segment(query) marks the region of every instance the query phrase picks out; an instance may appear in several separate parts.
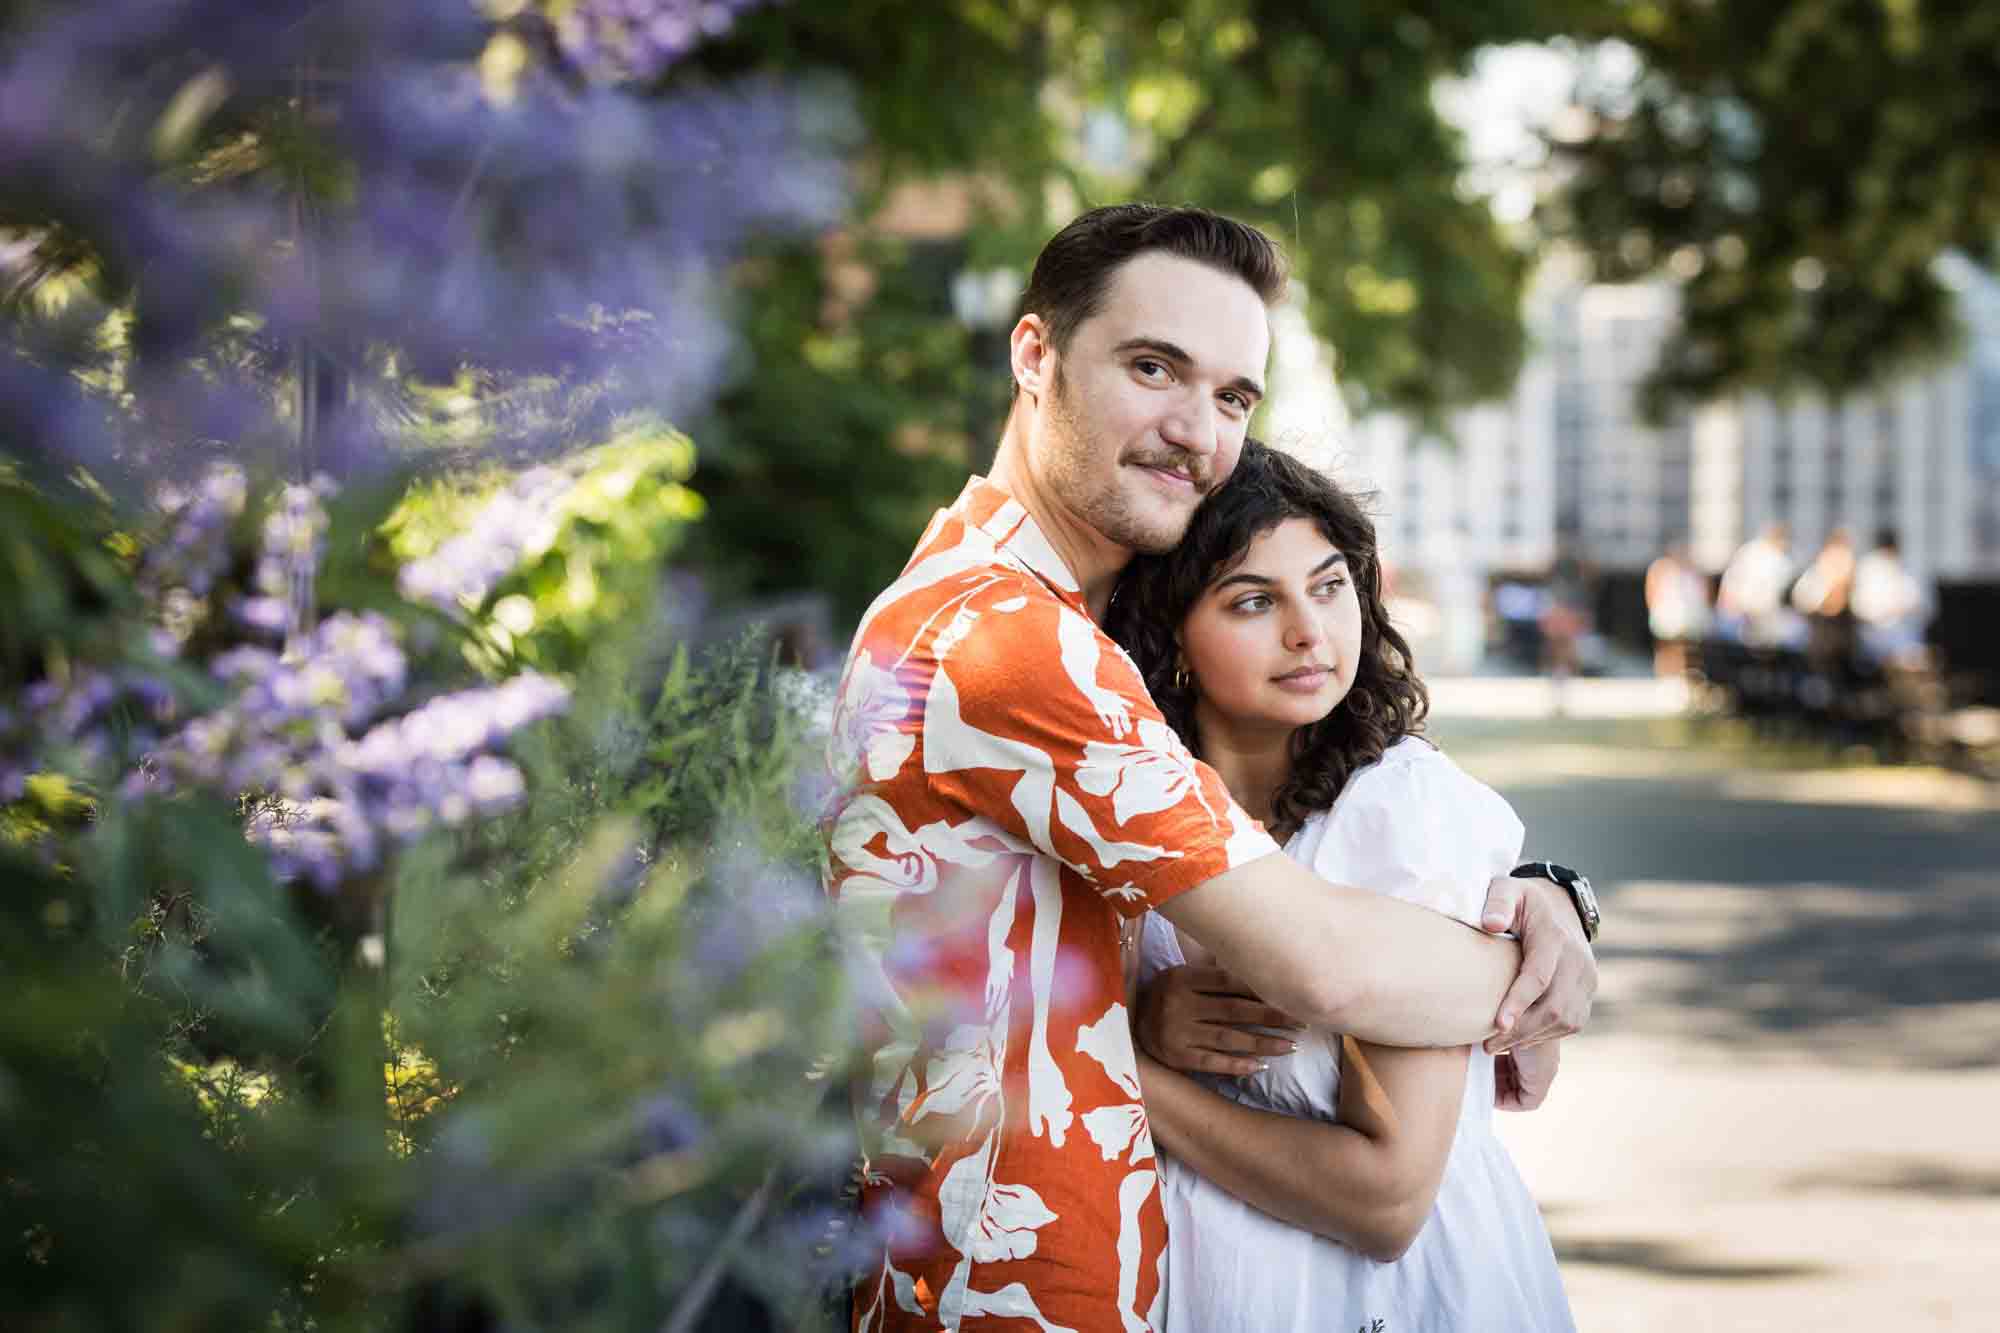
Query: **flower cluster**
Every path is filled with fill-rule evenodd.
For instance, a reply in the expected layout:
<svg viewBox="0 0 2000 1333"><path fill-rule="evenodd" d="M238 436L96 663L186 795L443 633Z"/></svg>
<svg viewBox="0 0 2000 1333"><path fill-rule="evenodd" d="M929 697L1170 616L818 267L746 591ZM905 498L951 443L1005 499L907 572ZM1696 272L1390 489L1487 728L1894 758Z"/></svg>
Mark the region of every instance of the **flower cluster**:
<svg viewBox="0 0 2000 1333"><path fill-rule="evenodd" d="M228 706L193 720L150 757L147 769L127 781L128 796L192 786L275 796L249 828L250 837L271 849L281 878L306 878L324 890L381 866L385 843L407 842L437 827L454 827L502 812L522 798L525 784L517 767L492 752L520 729L563 710L568 701L567 687L535 672L516 676L499 685L441 695L400 716L389 716L407 687L407 662L390 622L377 614L340 612L318 624L295 656L247 646L217 657L213 670L238 691Z"/></svg>
<svg viewBox="0 0 2000 1333"><path fill-rule="evenodd" d="M558 26L558 41L566 56L578 67L601 79L650 82L704 41L723 35L733 27L739 13L758 7L765 0L578 0L563 16Z"/></svg>
<svg viewBox="0 0 2000 1333"><path fill-rule="evenodd" d="M839 157L855 145L851 109L763 78L671 95L637 95L636 88L759 0L576 0L548 62L490 7L459 0L347 0L309 12L236 0L111 0L87 6L37 6L11 19L0 65L0 195L21 217L63 219L62 228L24 231L3 261L26 272L29 246L100 254L104 275L147 275L123 381L137 411L108 413L83 405L68 366L0 365L0 396L21 447L54 461L84 461L115 490L127 489L109 474L160 466L164 436L245 447L281 428L267 400L219 357L190 372L226 321L247 317L260 344L390 348L401 371L447 378L460 365L562 377L678 417L701 406L719 380L730 338L711 301L713 281L753 234L819 228L839 217L846 191ZM298 116L296 131L355 181L297 244L288 188L273 188L253 135L230 147L212 132L219 122L259 123ZM362 465L396 427L371 413L334 411L321 459ZM342 69L294 103L287 69ZM194 34L207 71L188 82L163 74L183 62ZM514 51L514 74L498 80L482 51ZM594 72L580 87L558 65Z"/></svg>
<svg viewBox="0 0 2000 1333"><path fill-rule="evenodd" d="M161 486L153 500L168 525L167 535L146 551L138 572L138 587L153 605L161 633L155 636L155 647L165 655L177 655L206 614L206 598L231 565L231 528L244 511L248 497L248 482L241 467L226 463L212 467L194 487Z"/></svg>
<svg viewBox="0 0 2000 1333"><path fill-rule="evenodd" d="M142 752L155 743L160 729L174 721L178 702L170 686L156 675L139 668L104 669L86 666L75 669L65 682L43 679L23 689L13 709L0 704L0 804L21 799L31 773L50 767L81 775L95 774L126 755Z"/></svg>
<svg viewBox="0 0 2000 1333"><path fill-rule="evenodd" d="M495 585L524 561L545 551L559 536L561 502L577 479L577 465L545 465L524 471L488 502L465 531L445 541L432 554L405 564L398 574L399 590L406 598L450 611L482 605Z"/></svg>
<svg viewBox="0 0 2000 1333"><path fill-rule="evenodd" d="M334 482L321 474L308 483L285 486L264 522L260 557L253 578L255 595L241 599L231 608L237 620L252 629L271 634L296 634L315 579L329 522L323 502L335 492Z"/></svg>

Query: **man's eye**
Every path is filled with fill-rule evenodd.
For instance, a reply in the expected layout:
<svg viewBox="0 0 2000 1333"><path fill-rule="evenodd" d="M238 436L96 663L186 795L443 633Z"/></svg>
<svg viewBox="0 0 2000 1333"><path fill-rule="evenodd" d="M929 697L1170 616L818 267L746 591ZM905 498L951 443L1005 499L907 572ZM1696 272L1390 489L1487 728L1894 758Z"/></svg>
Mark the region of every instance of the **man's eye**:
<svg viewBox="0 0 2000 1333"><path fill-rule="evenodd" d="M1167 367L1161 362L1151 359L1141 359L1134 363L1135 369L1141 374L1149 378L1167 374Z"/></svg>
<svg viewBox="0 0 2000 1333"><path fill-rule="evenodd" d="M1243 395L1233 392L1226 392L1221 396L1223 401L1241 412L1246 413L1250 411L1250 405L1248 401Z"/></svg>

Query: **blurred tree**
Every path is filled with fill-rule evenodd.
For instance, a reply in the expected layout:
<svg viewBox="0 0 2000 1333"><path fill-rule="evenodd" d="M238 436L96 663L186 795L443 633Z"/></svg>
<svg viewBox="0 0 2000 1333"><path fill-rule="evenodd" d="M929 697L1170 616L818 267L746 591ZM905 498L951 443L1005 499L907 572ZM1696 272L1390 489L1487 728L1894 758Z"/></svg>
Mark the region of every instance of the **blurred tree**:
<svg viewBox="0 0 2000 1333"><path fill-rule="evenodd" d="M1936 261L1951 250L1990 264L2000 235L2000 8L1852 0L1721 6L1701 0L1650 0L1588 12L1573 31L1585 41L1616 40L1638 55L1636 76L1586 76L1556 150L1565 185L1543 211L1547 231L1581 244L1606 280L1625 280L1664 271L1682 280L1684 323L1649 385L1652 409L1754 383L1811 382L1836 390L1868 385L1946 348L1953 332L1952 302Z"/></svg>
<svg viewBox="0 0 2000 1333"><path fill-rule="evenodd" d="M854 213L841 245L796 249L743 270L742 378L694 433L704 450L697 486L714 505L697 538L712 564L750 591L820 586L850 619L888 581L934 506L950 501L968 468L983 466L1005 407L1005 363L970 365L976 346L952 316L946 293L959 270L1026 269L1049 234L1086 205L1132 198L1199 202L1261 225L1284 243L1351 399L1435 417L1451 405L1507 391L1524 350L1518 304L1530 257L1463 185L1462 142L1431 100L1437 78L1461 72L1482 45L1556 35L1574 20L1572 0L1518 0L1473 7L1431 3L1229 0L993 4L955 0L921 6L865 0L846 5L787 5L748 15L696 60L712 74L802 68L840 76L865 130Z"/></svg>

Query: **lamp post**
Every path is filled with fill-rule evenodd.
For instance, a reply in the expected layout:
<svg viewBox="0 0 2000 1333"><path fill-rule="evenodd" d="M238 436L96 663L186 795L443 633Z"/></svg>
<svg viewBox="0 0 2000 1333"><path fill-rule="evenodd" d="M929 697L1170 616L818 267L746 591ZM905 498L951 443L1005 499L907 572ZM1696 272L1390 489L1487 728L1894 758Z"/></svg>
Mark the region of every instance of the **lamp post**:
<svg viewBox="0 0 2000 1333"><path fill-rule="evenodd" d="M985 390L990 373L995 379L1006 372L1007 335L1011 330L1020 296L1020 275L1012 268L962 269L952 280L950 292L953 315L967 329L971 367L966 413L974 470L982 474L990 472L999 424L998 415Z"/></svg>

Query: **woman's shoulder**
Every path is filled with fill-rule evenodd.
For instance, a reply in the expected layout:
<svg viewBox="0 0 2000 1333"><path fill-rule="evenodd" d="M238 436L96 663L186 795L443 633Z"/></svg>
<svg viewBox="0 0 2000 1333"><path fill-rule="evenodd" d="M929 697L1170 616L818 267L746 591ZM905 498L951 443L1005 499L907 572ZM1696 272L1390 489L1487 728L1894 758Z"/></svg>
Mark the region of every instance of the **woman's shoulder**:
<svg viewBox="0 0 2000 1333"><path fill-rule="evenodd" d="M1491 787L1463 769L1449 755L1420 735L1400 737L1377 761L1353 774L1330 810L1317 818L1329 830L1340 829L1355 837L1422 837L1453 830L1460 839L1482 829L1503 837L1519 837L1519 823L1511 805Z"/></svg>
<svg viewBox="0 0 2000 1333"><path fill-rule="evenodd" d="M1336 810L1344 804L1361 805L1386 798L1399 799L1407 796L1413 787L1475 781L1435 744L1420 735L1405 735L1388 747L1380 758L1352 775L1334 804Z"/></svg>

